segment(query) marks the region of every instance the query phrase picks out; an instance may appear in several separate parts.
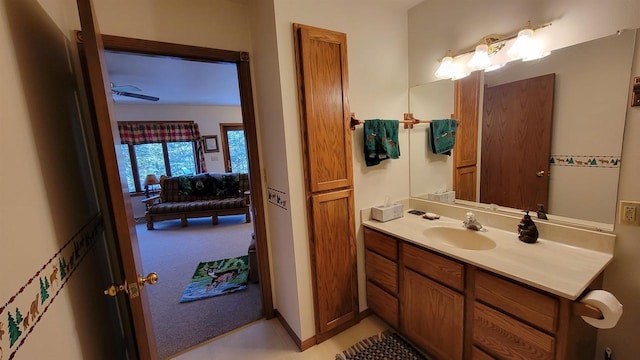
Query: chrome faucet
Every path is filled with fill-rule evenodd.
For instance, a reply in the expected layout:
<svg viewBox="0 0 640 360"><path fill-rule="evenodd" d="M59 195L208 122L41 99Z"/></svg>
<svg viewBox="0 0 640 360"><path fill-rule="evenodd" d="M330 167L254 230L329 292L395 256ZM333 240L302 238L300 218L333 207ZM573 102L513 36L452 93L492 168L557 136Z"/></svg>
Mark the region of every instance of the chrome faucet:
<svg viewBox="0 0 640 360"><path fill-rule="evenodd" d="M482 225L478 222L473 212L467 212L466 214L466 218L463 222L463 225L465 228L477 231L482 229Z"/></svg>

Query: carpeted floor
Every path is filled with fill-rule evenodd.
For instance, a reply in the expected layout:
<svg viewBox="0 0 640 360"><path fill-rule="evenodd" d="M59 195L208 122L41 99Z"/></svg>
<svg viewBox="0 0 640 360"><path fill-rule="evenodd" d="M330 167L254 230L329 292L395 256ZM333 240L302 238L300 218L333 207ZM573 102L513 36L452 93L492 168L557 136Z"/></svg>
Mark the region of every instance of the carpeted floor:
<svg viewBox="0 0 640 360"><path fill-rule="evenodd" d="M190 281L195 267L201 262L246 255L253 231L253 224L244 222L244 215L238 216L220 216L218 225L211 225L211 218L189 219L188 227L182 228L179 220L171 220L156 222L154 231L148 231L145 223L136 226L144 273L157 272L159 277L158 283L147 287L159 356L163 359L212 338L259 319L263 316L259 284L249 283L246 290L186 303L178 303L186 286Z"/></svg>

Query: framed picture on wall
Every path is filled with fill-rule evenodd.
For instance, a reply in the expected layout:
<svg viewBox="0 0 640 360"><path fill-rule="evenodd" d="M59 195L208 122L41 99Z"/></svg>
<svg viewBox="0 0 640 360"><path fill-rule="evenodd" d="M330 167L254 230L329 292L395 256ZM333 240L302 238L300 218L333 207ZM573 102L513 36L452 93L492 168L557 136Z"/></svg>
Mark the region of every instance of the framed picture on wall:
<svg viewBox="0 0 640 360"><path fill-rule="evenodd" d="M219 152L220 150L218 144L218 139L217 135L204 135L206 136L202 136L204 147L204 152L208 153Z"/></svg>

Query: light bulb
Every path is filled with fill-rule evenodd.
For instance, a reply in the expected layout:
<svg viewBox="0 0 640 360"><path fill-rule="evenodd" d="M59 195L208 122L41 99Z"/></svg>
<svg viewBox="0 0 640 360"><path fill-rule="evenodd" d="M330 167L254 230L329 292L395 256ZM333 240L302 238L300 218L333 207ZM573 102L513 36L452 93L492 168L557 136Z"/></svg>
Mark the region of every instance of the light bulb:
<svg viewBox="0 0 640 360"><path fill-rule="evenodd" d="M447 79L451 78L454 74L454 71L453 58L449 56L447 56L443 58L439 67L435 73L435 76L440 79Z"/></svg>
<svg viewBox="0 0 640 360"><path fill-rule="evenodd" d="M532 45L533 41L532 37L533 35L533 29L524 29L519 32L516 40L512 46L507 53L508 56L514 59L519 59L525 57Z"/></svg>
<svg viewBox="0 0 640 360"><path fill-rule="evenodd" d="M486 68L492 64L489 58L488 51L488 45L484 44L481 44L477 46L474 54L468 63L468 67L474 70L481 70Z"/></svg>

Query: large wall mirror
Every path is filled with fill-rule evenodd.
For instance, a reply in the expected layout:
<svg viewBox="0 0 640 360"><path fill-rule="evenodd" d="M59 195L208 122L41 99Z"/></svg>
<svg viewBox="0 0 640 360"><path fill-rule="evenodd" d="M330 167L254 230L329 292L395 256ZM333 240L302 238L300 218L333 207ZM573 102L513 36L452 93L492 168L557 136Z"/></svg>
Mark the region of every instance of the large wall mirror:
<svg viewBox="0 0 640 360"><path fill-rule="evenodd" d="M629 84L637 29L556 50L548 57L532 62L513 62L496 71L482 74L480 98L479 130L482 124L484 86L494 86L555 73L551 135L549 186L547 206L549 214L567 218L612 225L615 220L616 203L624 127L629 98ZM427 136L428 124L419 124L410 130L410 196L426 198L426 194L450 189L452 185L453 162L451 157L444 155L434 155L428 151ZM453 82L449 80L442 80L410 88L410 110L416 118L425 119L449 118L454 111ZM481 168L482 138L493 135L480 132L478 139L478 202L481 198L480 190L483 179ZM537 169L526 169L526 163L503 167L503 172L537 171ZM500 139L490 138L500 144ZM507 152L513 149L500 149Z"/></svg>

